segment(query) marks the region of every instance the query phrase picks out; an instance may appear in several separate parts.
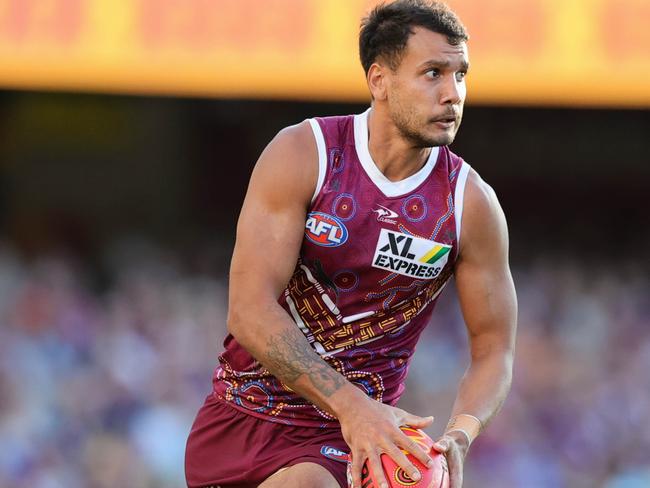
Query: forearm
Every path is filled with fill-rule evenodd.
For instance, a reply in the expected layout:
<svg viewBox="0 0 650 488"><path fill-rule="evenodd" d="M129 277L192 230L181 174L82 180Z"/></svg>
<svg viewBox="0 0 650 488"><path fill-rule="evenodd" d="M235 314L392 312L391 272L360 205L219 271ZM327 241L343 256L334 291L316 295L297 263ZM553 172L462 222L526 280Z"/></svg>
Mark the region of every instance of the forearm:
<svg viewBox="0 0 650 488"><path fill-rule="evenodd" d="M474 357L460 383L458 393L452 411L451 417L461 414L467 414L475 416L480 420L484 428L498 412L506 398L511 386L513 357L511 351L500 351L481 357Z"/></svg>
<svg viewBox="0 0 650 488"><path fill-rule="evenodd" d="M240 344L278 379L302 396L322 409L337 417L344 408L365 395L317 354L303 333L287 314L285 310L276 303L272 303L260 310L249 310L229 320L229 328Z"/></svg>

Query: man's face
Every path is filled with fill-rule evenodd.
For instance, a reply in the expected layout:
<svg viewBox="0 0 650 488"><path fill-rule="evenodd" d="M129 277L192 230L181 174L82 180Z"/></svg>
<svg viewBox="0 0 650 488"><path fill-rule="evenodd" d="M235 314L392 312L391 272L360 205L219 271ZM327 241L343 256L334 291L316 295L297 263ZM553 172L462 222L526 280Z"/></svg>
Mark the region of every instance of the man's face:
<svg viewBox="0 0 650 488"><path fill-rule="evenodd" d="M429 147L451 144L460 126L466 93L465 75L469 67L466 42L455 45L449 44L445 36L417 26L410 37L401 61L396 71L388 70L387 99L390 115L398 130L416 147Z"/></svg>

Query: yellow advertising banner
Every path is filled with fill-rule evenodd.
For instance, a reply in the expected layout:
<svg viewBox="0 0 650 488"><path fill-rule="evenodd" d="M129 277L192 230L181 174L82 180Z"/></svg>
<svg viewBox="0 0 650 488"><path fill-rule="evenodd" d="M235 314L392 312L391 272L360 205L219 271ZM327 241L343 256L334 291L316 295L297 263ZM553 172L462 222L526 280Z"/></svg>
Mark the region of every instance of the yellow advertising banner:
<svg viewBox="0 0 650 488"><path fill-rule="evenodd" d="M356 101L367 100L365 80L357 55L357 38L360 18L377 2L366 0L0 0L0 87L250 98L275 98ZM468 27L471 68L468 79L470 103L590 106L625 106L650 107L650 0L448 0Z"/></svg>

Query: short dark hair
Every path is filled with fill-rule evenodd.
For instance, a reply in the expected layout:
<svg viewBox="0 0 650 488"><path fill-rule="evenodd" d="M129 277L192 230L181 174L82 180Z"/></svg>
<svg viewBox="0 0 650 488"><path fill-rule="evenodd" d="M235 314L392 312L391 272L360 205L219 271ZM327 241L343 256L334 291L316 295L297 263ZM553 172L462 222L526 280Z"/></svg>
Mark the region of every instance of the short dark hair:
<svg viewBox="0 0 650 488"><path fill-rule="evenodd" d="M469 37L464 26L454 12L442 2L422 0L398 0L391 3L383 3L374 8L362 21L359 39L359 48L361 63L367 75L372 64L379 58L385 60L393 70L397 69L401 60L409 38L414 32L413 27L421 27L446 36L449 43L455 45L468 40Z"/></svg>

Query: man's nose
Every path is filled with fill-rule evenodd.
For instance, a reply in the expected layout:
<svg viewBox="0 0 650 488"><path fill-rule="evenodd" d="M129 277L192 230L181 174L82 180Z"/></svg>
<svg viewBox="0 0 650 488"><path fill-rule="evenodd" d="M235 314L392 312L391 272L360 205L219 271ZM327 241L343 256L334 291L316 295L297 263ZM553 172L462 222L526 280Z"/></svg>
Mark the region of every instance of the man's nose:
<svg viewBox="0 0 650 488"><path fill-rule="evenodd" d="M446 78L441 91L441 97L440 104L450 104L454 105L460 103L462 99L460 83L456 80L455 74Z"/></svg>

